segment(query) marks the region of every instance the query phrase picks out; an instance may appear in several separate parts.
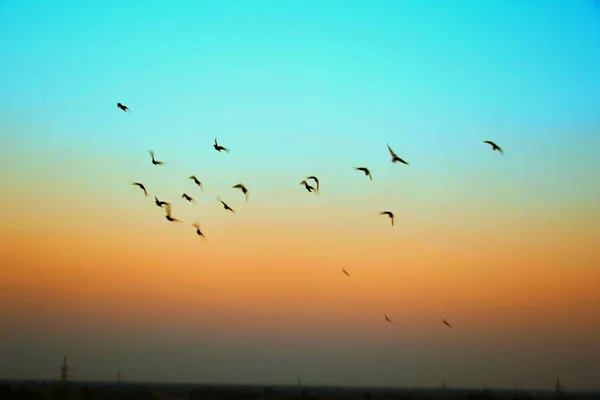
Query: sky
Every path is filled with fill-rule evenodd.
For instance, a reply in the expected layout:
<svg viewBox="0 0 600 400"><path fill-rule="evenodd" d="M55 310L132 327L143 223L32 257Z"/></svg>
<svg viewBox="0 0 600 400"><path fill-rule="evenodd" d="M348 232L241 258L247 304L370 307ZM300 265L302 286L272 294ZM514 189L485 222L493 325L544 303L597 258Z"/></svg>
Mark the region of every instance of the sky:
<svg viewBox="0 0 600 400"><path fill-rule="evenodd" d="M99 2L22 0L0 2L0 177L4 212L0 225L0 378L58 379L61 360L66 355L76 379L113 380L120 369L124 380L242 383L295 384L298 376L305 384L429 386L482 387L551 388L558 376L568 389L597 389L600 353L600 156L600 7L591 0L321 1L191 1ZM311 174L320 177L320 193L308 193L298 182ZM184 222L169 223L153 196L173 203L173 215ZM386 143L411 165L392 164ZM231 186L241 182L249 188L249 200ZM211 147L215 138L231 152L221 154ZM506 154L494 152L483 140L494 140ZM148 152L151 148L164 166L152 166ZM150 194L147 199L132 182L144 182ZM199 221L207 241L195 235L194 221ZM187 178L194 173L203 183L203 192ZM368 166L374 181L352 168ZM230 204L236 214L225 211L216 196ZM378 212L394 211L395 225ZM131 107L127 114L116 108L117 101ZM184 191L198 203L181 200Z"/></svg>

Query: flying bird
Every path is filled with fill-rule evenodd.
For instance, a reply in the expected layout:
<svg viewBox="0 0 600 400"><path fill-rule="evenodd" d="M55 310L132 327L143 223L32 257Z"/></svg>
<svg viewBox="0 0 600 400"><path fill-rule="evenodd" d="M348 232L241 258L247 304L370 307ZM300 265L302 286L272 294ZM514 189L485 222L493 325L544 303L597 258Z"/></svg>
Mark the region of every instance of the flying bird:
<svg viewBox="0 0 600 400"><path fill-rule="evenodd" d="M213 146L218 152L225 151L227 154L229 151L230 150L218 144L217 139L216 137Z"/></svg>
<svg viewBox="0 0 600 400"><path fill-rule="evenodd" d="M197 235L205 239L207 239L206 238L200 228L199 222L196 222L192 224L196 229L196 231Z"/></svg>
<svg viewBox="0 0 600 400"><path fill-rule="evenodd" d="M171 211L171 206L170 204L166 204L166 215L165 217L168 221L173 222L182 222L182 221L176 218L172 217Z"/></svg>
<svg viewBox="0 0 600 400"><path fill-rule="evenodd" d="M195 200L190 196L185 193L183 193L181 197L182 198L188 201L189 202L195 202Z"/></svg>
<svg viewBox="0 0 600 400"><path fill-rule="evenodd" d="M351 277L351 276L343 267L341 268L343 273L349 277Z"/></svg>
<svg viewBox="0 0 600 400"><path fill-rule="evenodd" d="M155 195L155 203L157 206L162 208L163 206L168 205L170 206L170 203L164 201L160 201Z"/></svg>
<svg viewBox="0 0 600 400"><path fill-rule="evenodd" d="M355 167L355 170L362 171L365 175L369 177L370 180L372 180L372 177L370 172L368 168L364 167Z"/></svg>
<svg viewBox="0 0 600 400"><path fill-rule="evenodd" d="M129 108L126 106L120 103L117 103L117 107L125 112L129 111Z"/></svg>
<svg viewBox="0 0 600 400"><path fill-rule="evenodd" d="M298 184L303 185L304 185L307 191L310 192L314 191L315 189L314 187L308 184L306 180L303 180Z"/></svg>
<svg viewBox="0 0 600 400"><path fill-rule="evenodd" d="M493 152L494 151L498 151L500 154L504 154L503 150L496 144L494 142L487 140L482 142L488 144L492 147Z"/></svg>
<svg viewBox="0 0 600 400"><path fill-rule="evenodd" d="M165 163L161 161L157 161L155 158L155 154L153 150L149 150L149 154L151 155L152 160L152 164L155 165L162 165Z"/></svg>
<svg viewBox="0 0 600 400"><path fill-rule="evenodd" d="M248 199L248 189L241 183L235 184L237 185L232 186L232 188L236 188L241 190L245 196L246 200L247 203Z"/></svg>
<svg viewBox="0 0 600 400"><path fill-rule="evenodd" d="M192 180L193 180L196 185L200 187L201 191L203 191L203 187L201 182L199 181L195 175L193 175L188 178Z"/></svg>
<svg viewBox="0 0 600 400"><path fill-rule="evenodd" d="M449 327L452 328L452 327L446 320L442 318L442 322Z"/></svg>
<svg viewBox="0 0 600 400"><path fill-rule="evenodd" d="M400 162L405 164L408 165L409 165L409 163L400 158L391 148L388 143L387 146L392 159L392 163Z"/></svg>
<svg viewBox="0 0 600 400"><path fill-rule="evenodd" d="M392 322L387 315L388 314L384 314L384 316L387 322L388 321L389 323L393 323Z"/></svg>
<svg viewBox="0 0 600 400"><path fill-rule="evenodd" d="M132 185L140 187L143 191L146 197L148 197L148 195L147 191L145 187L142 183L137 182L133 182Z"/></svg>
<svg viewBox="0 0 600 400"><path fill-rule="evenodd" d="M315 181L317 186L316 185L316 190L318 193L320 186L319 181L317 177L315 176L310 176L305 179L311 179Z"/></svg>
<svg viewBox="0 0 600 400"><path fill-rule="evenodd" d="M235 211L228 205L219 197L217 197L217 200L223 204L225 210L232 211L230 212L235 213Z"/></svg>
<svg viewBox="0 0 600 400"><path fill-rule="evenodd" d="M388 215L391 220L391 225L394 226L394 214L390 211L382 211L378 213L380 214L378 215Z"/></svg>

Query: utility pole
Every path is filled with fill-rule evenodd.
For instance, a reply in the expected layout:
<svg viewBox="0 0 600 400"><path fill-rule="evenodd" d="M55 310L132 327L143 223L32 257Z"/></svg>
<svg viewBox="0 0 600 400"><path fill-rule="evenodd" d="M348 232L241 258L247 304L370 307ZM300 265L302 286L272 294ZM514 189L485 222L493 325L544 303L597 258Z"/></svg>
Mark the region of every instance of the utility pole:
<svg viewBox="0 0 600 400"><path fill-rule="evenodd" d="M117 374L117 383L120 384L121 384L122 380L122 375L120 369Z"/></svg>
<svg viewBox="0 0 600 400"><path fill-rule="evenodd" d="M66 356L64 356L62 365L60 369L60 386L59 390L61 399L68 400L69 398L69 373L73 371L72 369L68 367Z"/></svg>
<svg viewBox="0 0 600 400"><path fill-rule="evenodd" d="M447 384L445 378L443 378L442 387L442 389L446 390L447 388Z"/></svg>
<svg viewBox="0 0 600 400"><path fill-rule="evenodd" d="M562 386L561 386L559 378L558 377L555 385L555 392L557 393L561 393L562 391Z"/></svg>

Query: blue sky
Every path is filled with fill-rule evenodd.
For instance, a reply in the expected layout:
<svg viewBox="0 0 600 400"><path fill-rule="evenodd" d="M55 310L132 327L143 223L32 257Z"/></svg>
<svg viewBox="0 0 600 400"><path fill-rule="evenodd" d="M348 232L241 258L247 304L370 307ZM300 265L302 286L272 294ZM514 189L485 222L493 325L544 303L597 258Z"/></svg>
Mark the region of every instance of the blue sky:
<svg viewBox="0 0 600 400"><path fill-rule="evenodd" d="M506 149L511 175L495 185L513 185L511 192L533 184L545 186L554 195L598 199L595 177L600 169L597 100L600 89L600 51L600 11L593 1L425 1L278 2L274 1L175 2L109 3L22 1L1 4L0 104L6 132L2 141L26 141L29 149L64 151L76 149L101 157L115 157L115 163L125 163L134 151L142 160L148 147L184 166L200 156L215 161L210 144L215 136L237 153L237 163L221 167L238 169L242 166L262 172L274 164L290 173L309 166L326 168L339 161L340 154L368 165L387 158L385 142L427 174L458 175L465 182L481 172L471 170L476 157L483 159L481 140L493 139ZM125 123L118 113L106 113L118 100L130 106L133 113ZM483 168L495 180L493 165ZM21 154L17 144L11 154Z"/></svg>

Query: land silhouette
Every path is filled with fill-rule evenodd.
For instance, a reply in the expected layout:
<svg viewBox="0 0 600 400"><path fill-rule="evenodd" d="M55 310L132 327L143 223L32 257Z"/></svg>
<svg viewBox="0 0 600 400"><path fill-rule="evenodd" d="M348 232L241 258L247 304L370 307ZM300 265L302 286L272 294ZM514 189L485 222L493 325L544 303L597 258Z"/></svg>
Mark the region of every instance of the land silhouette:
<svg viewBox="0 0 600 400"><path fill-rule="evenodd" d="M59 381L0 381L0 399L5 400L128 400L190 400L251 399L255 400L313 399L351 399L381 400L396 399L445 400L478 399L518 400L533 399L580 399L585 400L600 399L600 392L565 392L554 389L541 390L473 388L432 388L350 387L285 385L243 385L160 383L100 382L72 381L65 385Z"/></svg>

